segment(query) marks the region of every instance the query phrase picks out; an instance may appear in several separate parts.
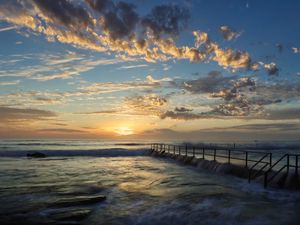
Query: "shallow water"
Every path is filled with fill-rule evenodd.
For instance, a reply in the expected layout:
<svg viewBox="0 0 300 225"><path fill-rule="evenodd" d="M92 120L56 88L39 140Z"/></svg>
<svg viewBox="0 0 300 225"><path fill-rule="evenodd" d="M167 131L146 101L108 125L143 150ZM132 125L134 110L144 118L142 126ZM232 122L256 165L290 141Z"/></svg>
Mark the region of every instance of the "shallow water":
<svg viewBox="0 0 300 225"><path fill-rule="evenodd" d="M179 165L170 160L153 158L148 156L104 157L50 157L42 159L12 158L0 157L0 224L97 224L105 225L114 224L127 225L210 224L214 225L221 224L298 224L300 217L300 194L281 191L266 191L258 185L252 184L250 185L244 180L229 176L224 176L203 171L198 171L192 167ZM102 195L107 196L107 200L86 204L81 199ZM56 203L65 199L72 199L80 197L77 202L65 205Z"/></svg>

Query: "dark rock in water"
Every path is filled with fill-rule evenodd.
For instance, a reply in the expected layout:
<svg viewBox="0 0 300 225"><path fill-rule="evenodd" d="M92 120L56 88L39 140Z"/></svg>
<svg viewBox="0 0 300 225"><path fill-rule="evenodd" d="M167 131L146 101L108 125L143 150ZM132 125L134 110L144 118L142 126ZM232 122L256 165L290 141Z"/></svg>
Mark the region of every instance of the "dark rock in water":
<svg viewBox="0 0 300 225"><path fill-rule="evenodd" d="M79 221L84 219L90 214L92 210L87 208L72 208L74 209L70 209L55 211L50 213L49 216L52 219L58 221L72 220Z"/></svg>
<svg viewBox="0 0 300 225"><path fill-rule="evenodd" d="M86 205L98 203L103 201L106 200L106 196L100 195L96 196L82 196L66 198L63 198L49 205L52 207L65 207L82 205Z"/></svg>
<svg viewBox="0 0 300 225"><path fill-rule="evenodd" d="M47 156L43 153L39 152L34 152L32 153L27 153L27 157L39 158L43 158Z"/></svg>

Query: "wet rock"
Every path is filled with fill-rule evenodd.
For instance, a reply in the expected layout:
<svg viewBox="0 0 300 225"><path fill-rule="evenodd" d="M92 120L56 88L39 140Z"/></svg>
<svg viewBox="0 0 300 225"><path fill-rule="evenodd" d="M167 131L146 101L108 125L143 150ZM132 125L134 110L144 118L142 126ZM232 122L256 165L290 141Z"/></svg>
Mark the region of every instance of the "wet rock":
<svg viewBox="0 0 300 225"><path fill-rule="evenodd" d="M57 201L50 204L50 207L65 207L83 205L87 205L94 204L105 201L106 200L106 196L100 195L96 196L81 196L75 197L63 198Z"/></svg>
<svg viewBox="0 0 300 225"><path fill-rule="evenodd" d="M27 157L38 158L44 158L47 156L43 153L39 152L35 152L31 153L27 153Z"/></svg>
<svg viewBox="0 0 300 225"><path fill-rule="evenodd" d="M85 208L74 208L72 209L68 209L56 211L49 213L49 218L50 218L57 221L63 221L67 220L72 221L72 220L79 221L84 219L89 216L92 211L91 209Z"/></svg>

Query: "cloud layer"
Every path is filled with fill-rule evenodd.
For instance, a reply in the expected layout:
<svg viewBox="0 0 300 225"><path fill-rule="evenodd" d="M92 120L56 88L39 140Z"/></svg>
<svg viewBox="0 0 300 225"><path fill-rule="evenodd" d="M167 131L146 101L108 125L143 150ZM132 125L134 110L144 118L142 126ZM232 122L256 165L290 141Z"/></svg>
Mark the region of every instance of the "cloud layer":
<svg viewBox="0 0 300 225"><path fill-rule="evenodd" d="M177 46L176 42L176 38L185 27L190 16L189 10L182 5L170 4L164 4L156 6L149 11L146 15L140 15L137 11L135 5L121 1L101 0L72 1L64 0L51 1L51 0L17 0L7 1L1 2L0 13L0 19L9 23L18 28L26 28L28 33L44 34L48 41L56 41L73 45L77 47L98 51L113 52L123 57L140 57L150 62L159 61L164 61L172 59L185 59L197 62L209 61L211 60L216 62L222 67L232 69L257 69L257 65L251 59L250 55L246 52L228 48L222 49L218 43L210 40L207 33L199 31L192 32L195 38L195 47L183 46ZM239 35L227 26L222 26L221 30L226 40L231 40ZM64 77L64 74L59 74L49 78Z"/></svg>

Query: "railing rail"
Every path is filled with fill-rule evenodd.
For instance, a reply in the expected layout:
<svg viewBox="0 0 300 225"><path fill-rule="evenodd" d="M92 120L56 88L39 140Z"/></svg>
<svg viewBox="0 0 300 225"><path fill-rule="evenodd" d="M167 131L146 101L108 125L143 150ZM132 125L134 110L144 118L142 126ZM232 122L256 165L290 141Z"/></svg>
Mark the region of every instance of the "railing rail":
<svg viewBox="0 0 300 225"><path fill-rule="evenodd" d="M251 182L251 179L254 178L262 172L266 167L271 165L271 160L268 162L264 162L263 160L269 156L272 157L271 153L266 153L250 168L249 169L248 182ZM255 169L261 164L263 164L263 166L261 168ZM253 171L255 171L254 175L253 172Z"/></svg>
<svg viewBox="0 0 300 225"><path fill-rule="evenodd" d="M229 163L237 163L237 161L241 163L248 169L248 182L257 177L257 175L264 174L264 186L267 187L268 183L273 180L276 176L286 168L287 173L291 173L290 168L293 168L294 174L298 176L299 166L299 161L300 155L294 154L286 154L282 156L278 159L272 153L268 152L260 151L246 150L223 148L199 146L177 145L172 144L152 143L151 146L151 150L168 153L172 155L176 155L188 157L192 157L206 159L210 159L216 161L222 159ZM275 174L274 172L270 178L269 173L274 170ZM290 160L292 157L294 164ZM288 160L284 161L285 157Z"/></svg>
<svg viewBox="0 0 300 225"><path fill-rule="evenodd" d="M299 155L293 154L285 154L274 163L264 174L264 187L266 188L271 181L277 176L285 169L286 169L286 174L287 176L290 172L290 167L294 168L294 175L297 176L298 176L298 167L299 169L298 163ZM286 160L286 162L278 169L274 171L275 166L279 165L279 163L283 161ZM292 164L290 159L293 158L294 158L294 160L295 164ZM269 173L272 172L274 172L271 177L269 177Z"/></svg>

